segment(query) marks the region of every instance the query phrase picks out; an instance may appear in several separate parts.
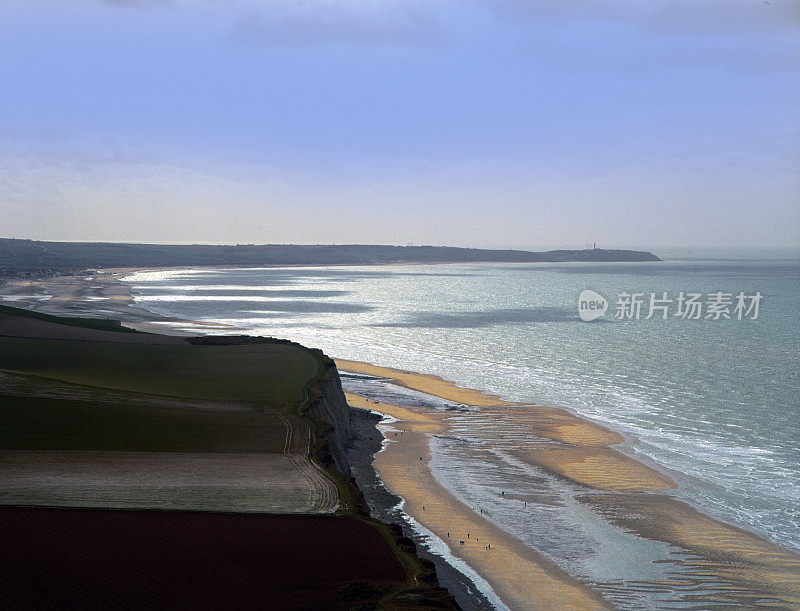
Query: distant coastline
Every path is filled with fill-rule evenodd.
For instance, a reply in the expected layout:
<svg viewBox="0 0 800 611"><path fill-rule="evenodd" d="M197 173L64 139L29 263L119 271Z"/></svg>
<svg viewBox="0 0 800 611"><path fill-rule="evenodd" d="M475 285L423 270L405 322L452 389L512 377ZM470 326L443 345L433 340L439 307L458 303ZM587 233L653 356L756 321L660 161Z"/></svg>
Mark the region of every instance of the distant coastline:
<svg viewBox="0 0 800 611"><path fill-rule="evenodd" d="M652 262L662 260L652 252L631 250L594 248L579 250L555 250L539 252L506 249L502 250L437 246L343 245L294 245L290 244L204 245L86 242L61 242L0 238L0 275L12 275L28 271L51 272L106 268L196 266L230 266L253 267L277 265L361 265L403 263L466 263L489 262L503 263L558 262Z"/></svg>

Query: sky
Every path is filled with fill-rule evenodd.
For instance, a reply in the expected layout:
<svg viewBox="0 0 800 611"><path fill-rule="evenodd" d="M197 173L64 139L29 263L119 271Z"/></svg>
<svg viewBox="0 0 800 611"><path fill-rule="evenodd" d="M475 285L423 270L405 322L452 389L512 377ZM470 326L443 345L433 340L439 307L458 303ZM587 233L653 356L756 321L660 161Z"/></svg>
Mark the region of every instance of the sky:
<svg viewBox="0 0 800 611"><path fill-rule="evenodd" d="M800 0L210 0L1 0L0 5L0 237L64 240L236 243L371 243L519 248L566 247L800 247Z"/></svg>

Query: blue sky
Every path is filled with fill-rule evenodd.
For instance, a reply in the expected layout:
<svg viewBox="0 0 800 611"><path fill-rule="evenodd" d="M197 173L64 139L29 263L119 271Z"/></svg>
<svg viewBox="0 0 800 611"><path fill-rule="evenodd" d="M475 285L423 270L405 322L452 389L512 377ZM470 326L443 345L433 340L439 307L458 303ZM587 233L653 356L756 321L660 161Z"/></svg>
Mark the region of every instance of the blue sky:
<svg viewBox="0 0 800 611"><path fill-rule="evenodd" d="M4 0L0 14L0 235L27 238L148 241L436 244L528 248L555 246L793 246L800 246L800 1L552 0L338 0L257 2L248 0Z"/></svg>

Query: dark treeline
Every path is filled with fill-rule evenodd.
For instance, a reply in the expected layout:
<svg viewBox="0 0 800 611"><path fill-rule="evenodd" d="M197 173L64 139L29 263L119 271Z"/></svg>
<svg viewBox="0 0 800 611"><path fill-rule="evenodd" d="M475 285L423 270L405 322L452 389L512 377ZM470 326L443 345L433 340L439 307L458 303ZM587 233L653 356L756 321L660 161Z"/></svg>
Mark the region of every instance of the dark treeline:
<svg viewBox="0 0 800 611"><path fill-rule="evenodd" d="M500 262L557 262L580 261L616 262L655 261L661 260L651 253L643 251L599 249L573 250L557 250L542 252L427 246L349 245L195 245L77 242L55 242L13 239L0 239L0 268L15 270L49 269L54 271L93 268L124 267L215 266L313 265L341 265L401 263Z"/></svg>

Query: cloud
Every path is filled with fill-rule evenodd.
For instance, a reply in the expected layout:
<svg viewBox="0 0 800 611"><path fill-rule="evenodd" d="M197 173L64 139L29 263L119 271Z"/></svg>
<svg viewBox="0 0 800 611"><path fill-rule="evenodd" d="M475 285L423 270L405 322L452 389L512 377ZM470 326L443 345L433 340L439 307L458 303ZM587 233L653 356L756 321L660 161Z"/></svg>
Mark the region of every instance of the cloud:
<svg viewBox="0 0 800 611"><path fill-rule="evenodd" d="M261 8L239 4L240 12L232 24L229 39L234 42L253 45L302 47L341 43L394 45L430 47L442 45L444 35L438 19L430 6L408 0L396 0L369 4L352 0L297 0L292 2L272 2Z"/></svg>

